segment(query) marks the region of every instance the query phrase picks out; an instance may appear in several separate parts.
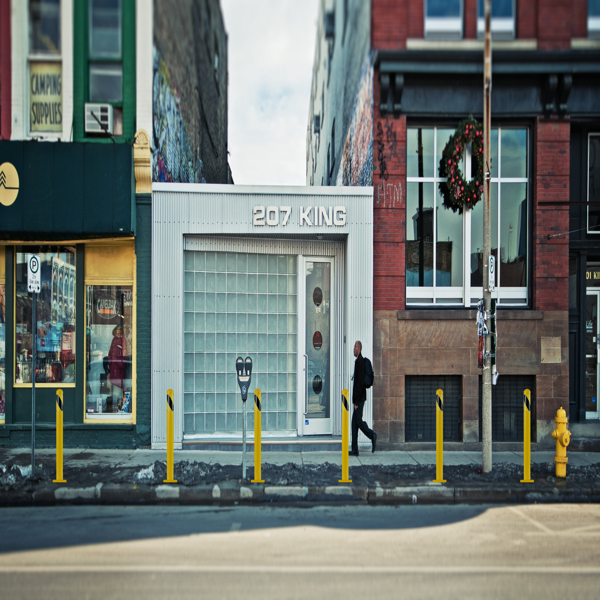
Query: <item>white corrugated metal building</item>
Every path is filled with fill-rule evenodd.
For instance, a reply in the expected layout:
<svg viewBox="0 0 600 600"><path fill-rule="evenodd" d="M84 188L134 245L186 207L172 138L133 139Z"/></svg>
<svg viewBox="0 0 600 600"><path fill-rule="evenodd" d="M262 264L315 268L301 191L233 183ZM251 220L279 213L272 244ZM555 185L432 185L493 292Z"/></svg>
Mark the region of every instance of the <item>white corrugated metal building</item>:
<svg viewBox="0 0 600 600"><path fill-rule="evenodd" d="M251 356L253 367L249 398L257 387L262 393L262 436L294 439L312 435L341 436L341 392L351 388L354 340L360 339L366 356L373 356L373 188L239 186L153 183L152 320L152 446L158 449L166 445L166 391L173 388L175 397L175 443L178 448L185 441L241 438L242 403L235 373L235 358ZM372 424L372 401L365 404L365 420ZM248 407L248 432L253 431L252 403Z"/></svg>

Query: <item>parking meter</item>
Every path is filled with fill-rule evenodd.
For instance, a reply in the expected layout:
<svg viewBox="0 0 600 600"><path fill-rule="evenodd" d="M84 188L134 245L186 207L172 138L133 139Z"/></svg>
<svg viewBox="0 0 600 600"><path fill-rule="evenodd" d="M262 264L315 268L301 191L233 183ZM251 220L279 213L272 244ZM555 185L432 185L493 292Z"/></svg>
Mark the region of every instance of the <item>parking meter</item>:
<svg viewBox="0 0 600 600"><path fill-rule="evenodd" d="M238 383L241 390L242 398L243 402L246 402L251 380L252 364L252 360L250 357L246 357L245 361L239 356L236 361L236 367Z"/></svg>

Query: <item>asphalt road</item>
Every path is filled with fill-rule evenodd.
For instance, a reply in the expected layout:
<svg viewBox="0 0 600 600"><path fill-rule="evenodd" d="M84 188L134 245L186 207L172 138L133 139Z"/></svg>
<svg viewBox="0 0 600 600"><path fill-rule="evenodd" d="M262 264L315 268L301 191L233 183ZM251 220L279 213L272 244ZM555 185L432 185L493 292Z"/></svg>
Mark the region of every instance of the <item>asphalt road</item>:
<svg viewBox="0 0 600 600"><path fill-rule="evenodd" d="M519 506L445 506L272 508L266 507L72 507L0 509L0 598L88 599L131 598L289 599L458 598L490 598L597 599L600 586L600 505L547 505Z"/></svg>

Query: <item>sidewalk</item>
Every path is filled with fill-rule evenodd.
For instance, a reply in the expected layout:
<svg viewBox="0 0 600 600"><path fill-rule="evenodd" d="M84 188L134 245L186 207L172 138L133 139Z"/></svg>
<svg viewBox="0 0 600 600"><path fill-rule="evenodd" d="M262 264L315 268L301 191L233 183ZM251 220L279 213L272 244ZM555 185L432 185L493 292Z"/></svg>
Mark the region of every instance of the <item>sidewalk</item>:
<svg viewBox="0 0 600 600"><path fill-rule="evenodd" d="M349 460L351 483L341 484L341 453L337 451L262 452L262 476L265 483L251 483L254 473L254 455L250 451L247 456L247 479L242 479L242 451L175 450L175 476L178 484L163 484L166 474L166 451L148 450L64 449L64 475L67 483L55 484L55 454L53 449L36 450L36 479L31 481L31 454L28 448L0 449L0 505L20 505L70 503L118 504L166 502L192 504L215 504L290 502L297 503L359 502L374 504L489 502L600 502L600 453L570 452L566 481L557 481L554 475L554 451L533 452L531 472L534 483L519 483L523 476L523 455L517 452L494 452L492 473L481 474L481 452L448 451L444 453L444 484L434 483L436 454L432 451L383 451L375 453L364 451Z"/></svg>

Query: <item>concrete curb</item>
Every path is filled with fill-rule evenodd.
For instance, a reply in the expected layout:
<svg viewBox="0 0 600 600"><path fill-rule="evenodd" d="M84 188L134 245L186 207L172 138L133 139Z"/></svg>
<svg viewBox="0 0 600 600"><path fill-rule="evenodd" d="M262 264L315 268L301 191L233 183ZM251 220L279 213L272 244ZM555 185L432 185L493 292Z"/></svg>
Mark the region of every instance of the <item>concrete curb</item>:
<svg viewBox="0 0 600 600"><path fill-rule="evenodd" d="M490 486L425 484L405 486L367 486L353 485L307 486L298 485L278 486L232 481L227 481L220 484L206 484L191 486L161 484L157 485L100 483L95 486L63 486L52 484L41 485L36 489L1 491L0 496L0 506L41 506L86 504L91 505L149 505L160 504L185 505L288 504L358 504L381 505L432 504L554 503L558 502L577 503L600 503L600 481L591 485L544 485L530 486L523 484Z"/></svg>

